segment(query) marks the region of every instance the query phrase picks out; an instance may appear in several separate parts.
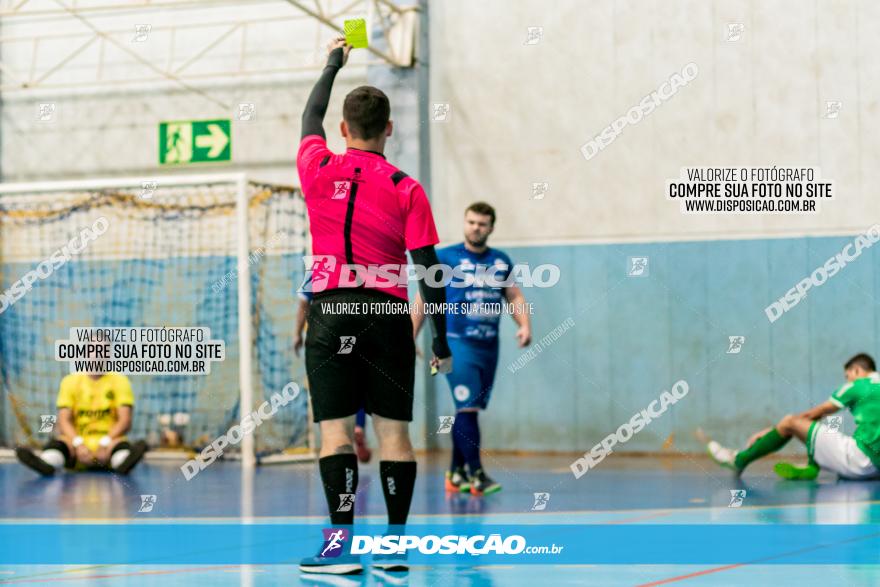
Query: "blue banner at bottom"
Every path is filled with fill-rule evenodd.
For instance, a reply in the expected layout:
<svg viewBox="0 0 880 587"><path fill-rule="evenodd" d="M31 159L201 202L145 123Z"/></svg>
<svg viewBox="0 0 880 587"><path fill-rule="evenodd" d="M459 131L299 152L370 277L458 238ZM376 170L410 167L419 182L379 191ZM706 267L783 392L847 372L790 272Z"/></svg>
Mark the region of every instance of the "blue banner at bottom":
<svg viewBox="0 0 880 587"><path fill-rule="evenodd" d="M385 525L360 525L334 528L328 525L266 523L242 524L211 523L168 523L83 524L79 523L0 524L0 564L294 564L304 557L322 554L328 558L351 552L365 557L405 552L411 564L627 564L880 564L880 525L543 525L413 524L391 534Z"/></svg>

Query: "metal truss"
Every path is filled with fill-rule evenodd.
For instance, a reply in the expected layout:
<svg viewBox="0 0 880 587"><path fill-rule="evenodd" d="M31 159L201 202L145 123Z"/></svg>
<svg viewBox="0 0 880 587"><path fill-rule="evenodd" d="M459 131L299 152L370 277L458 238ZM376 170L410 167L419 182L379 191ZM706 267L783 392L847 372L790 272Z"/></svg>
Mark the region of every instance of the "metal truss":
<svg viewBox="0 0 880 587"><path fill-rule="evenodd" d="M403 39L397 39L398 35L405 32L411 39L415 34L414 25L415 21L414 14L417 8L413 6L401 7L388 0L372 0L371 7L376 23L382 32L384 44L389 48L388 52L377 49L374 44L368 46L368 51L393 66L400 67L407 67L412 65L412 43L407 50L401 47ZM343 31L341 17L347 10L338 11L334 14L324 10L324 3L319 0L312 0L315 8L309 8L304 0L285 0L290 4L311 17L341 33ZM348 8L358 4L361 0L354 0Z"/></svg>
<svg viewBox="0 0 880 587"><path fill-rule="evenodd" d="M248 47L248 40L259 39L266 26L302 26L302 22L312 20L342 35L344 18L366 15L374 33L368 50L375 60L396 67L412 66L417 17L415 5L402 7L388 0L249 0L234 2L227 0L132 0L128 2L117 0L0 0L0 15L5 29L15 30L17 23L24 23L26 31L46 21L47 25L34 34L0 37L0 91L7 95L21 92L130 87L144 84L169 83L203 95L210 100L194 83L266 78L318 69L323 65L323 43L327 40L318 27L312 43L300 48L301 56L290 56L290 49L256 53ZM124 14L127 22L150 22L150 12L172 10L202 10L198 19L181 17L181 24L150 25L148 30L131 27L101 29L92 20ZM247 16L206 21L207 7L246 8L241 13ZM81 25L70 32L53 32L51 24L74 19ZM160 45L149 52L138 50L138 37L142 34ZM50 46L58 58L49 65L39 59L41 47ZM71 81L64 69L74 65L89 72ZM197 36L199 47L193 53L193 43L184 43L188 35ZM119 70L119 63L132 63L137 76L129 69ZM273 16L258 17L259 7ZM279 7L285 5L293 9L288 14ZM186 45L186 55L181 52L180 45Z"/></svg>

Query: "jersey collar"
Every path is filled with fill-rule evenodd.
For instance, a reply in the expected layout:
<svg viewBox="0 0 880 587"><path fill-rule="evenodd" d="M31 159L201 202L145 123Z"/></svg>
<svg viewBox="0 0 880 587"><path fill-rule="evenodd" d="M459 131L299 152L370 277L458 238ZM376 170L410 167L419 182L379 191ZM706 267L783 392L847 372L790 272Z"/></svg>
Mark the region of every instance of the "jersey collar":
<svg viewBox="0 0 880 587"><path fill-rule="evenodd" d="M355 154L362 155L369 155L381 157L382 159L386 159L385 155L379 152L368 150L364 150L351 147L348 147L346 151L347 153L353 151L357 153Z"/></svg>
<svg viewBox="0 0 880 587"><path fill-rule="evenodd" d="M492 253L492 248L487 246L486 250L481 253L472 252L465 244L463 240L460 245L461 249L464 253L478 258L482 258Z"/></svg>

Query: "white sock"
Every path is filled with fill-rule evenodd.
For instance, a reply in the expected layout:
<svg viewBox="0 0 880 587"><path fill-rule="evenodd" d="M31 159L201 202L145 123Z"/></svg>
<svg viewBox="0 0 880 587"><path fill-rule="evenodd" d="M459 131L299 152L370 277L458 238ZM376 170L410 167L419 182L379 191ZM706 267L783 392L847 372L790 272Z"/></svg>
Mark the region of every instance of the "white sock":
<svg viewBox="0 0 880 587"><path fill-rule="evenodd" d="M40 454L40 458L54 468L58 469L64 466L65 460L63 453L57 449L45 449Z"/></svg>
<svg viewBox="0 0 880 587"><path fill-rule="evenodd" d="M128 449L123 449L117 451L111 455L110 464L112 469L118 468L125 460L129 456L130 452Z"/></svg>

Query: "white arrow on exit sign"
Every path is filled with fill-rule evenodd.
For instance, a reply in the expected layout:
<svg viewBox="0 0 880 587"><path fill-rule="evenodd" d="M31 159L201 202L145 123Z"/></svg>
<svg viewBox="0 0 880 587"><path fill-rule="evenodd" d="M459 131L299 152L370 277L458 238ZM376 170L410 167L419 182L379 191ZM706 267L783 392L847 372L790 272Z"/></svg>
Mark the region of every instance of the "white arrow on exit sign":
<svg viewBox="0 0 880 587"><path fill-rule="evenodd" d="M210 135L200 135L196 137L195 142L196 146L200 148L209 148L208 158L216 158L221 153L228 143L229 139L226 133L216 124L207 124Z"/></svg>

